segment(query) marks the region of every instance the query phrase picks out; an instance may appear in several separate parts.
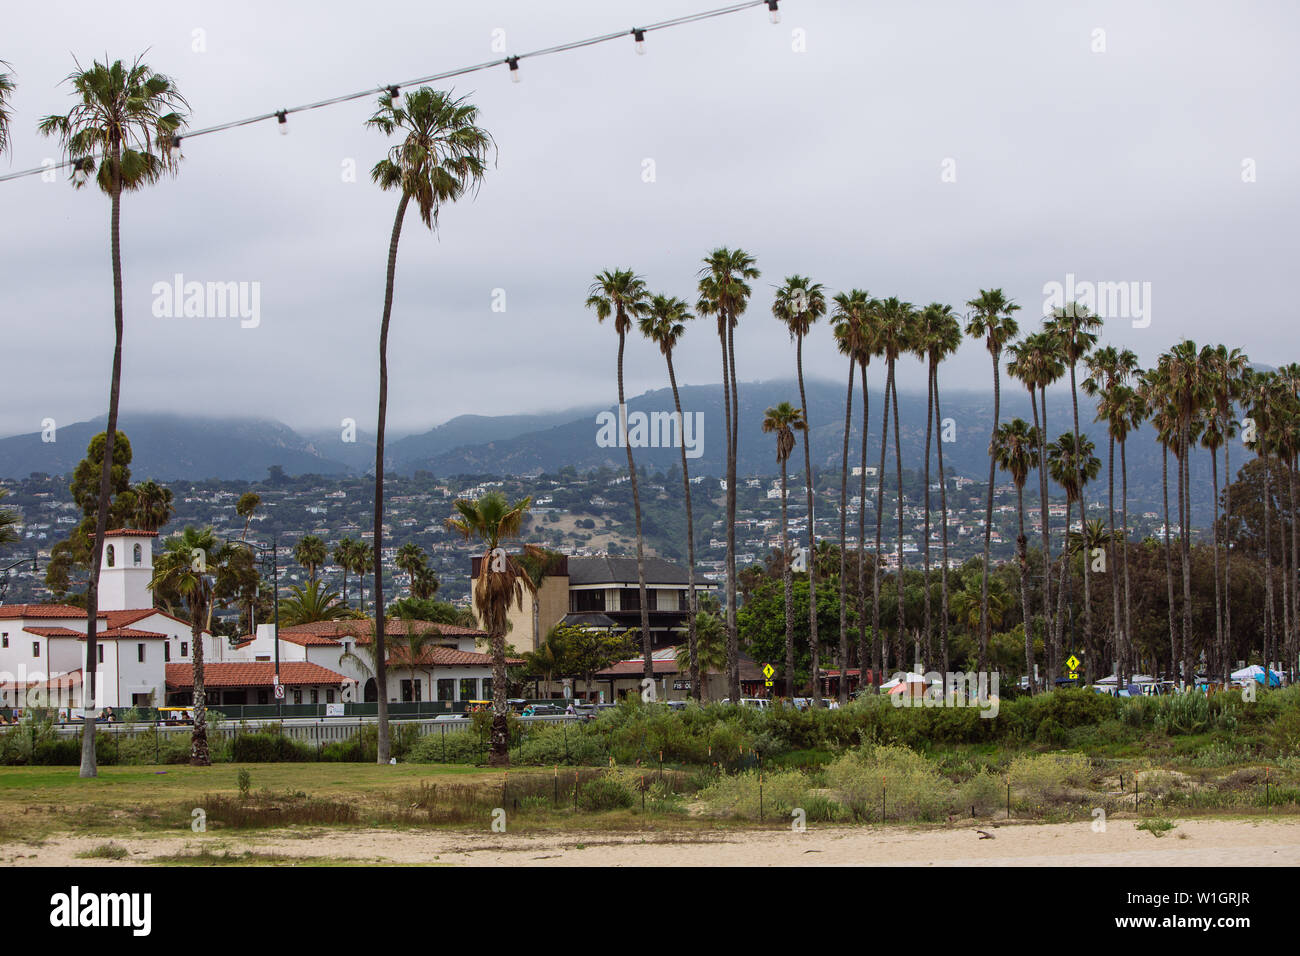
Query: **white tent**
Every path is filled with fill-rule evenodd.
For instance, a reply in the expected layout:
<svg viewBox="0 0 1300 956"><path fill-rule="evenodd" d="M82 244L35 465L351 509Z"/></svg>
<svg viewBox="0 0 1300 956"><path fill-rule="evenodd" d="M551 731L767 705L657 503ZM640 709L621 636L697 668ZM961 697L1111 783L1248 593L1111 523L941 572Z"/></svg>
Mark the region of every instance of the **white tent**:
<svg viewBox="0 0 1300 956"><path fill-rule="evenodd" d="M1265 672L1263 667L1259 665L1253 665L1231 673L1231 678L1235 681L1243 681L1252 680L1261 684L1265 683ZM1278 671L1270 670L1269 683L1273 686L1277 686L1281 683Z"/></svg>

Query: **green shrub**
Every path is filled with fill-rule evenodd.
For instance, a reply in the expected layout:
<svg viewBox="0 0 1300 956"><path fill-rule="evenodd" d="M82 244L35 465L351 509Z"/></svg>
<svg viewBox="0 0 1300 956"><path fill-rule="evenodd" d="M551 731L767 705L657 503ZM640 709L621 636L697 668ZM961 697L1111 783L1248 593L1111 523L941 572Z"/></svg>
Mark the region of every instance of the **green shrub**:
<svg viewBox="0 0 1300 956"><path fill-rule="evenodd" d="M614 775L603 775L587 782L581 788L578 799L579 808L588 812L598 812L631 807L634 801L634 796L630 788Z"/></svg>
<svg viewBox="0 0 1300 956"><path fill-rule="evenodd" d="M230 746L230 758L232 762L241 763L289 762L303 762L316 760L317 754L315 748L277 733L256 733L236 736Z"/></svg>
<svg viewBox="0 0 1300 956"><path fill-rule="evenodd" d="M1067 786L1081 786L1087 781L1091 768L1087 757L1081 754L1064 752L1035 755L1020 755L1013 760L1008 771L1008 779L1013 789L1037 798L1049 798L1059 796Z"/></svg>
<svg viewBox="0 0 1300 956"><path fill-rule="evenodd" d="M847 753L826 769L827 784L839 794L842 801L858 819L881 820L883 792L885 820L938 820L958 806L959 795L951 782L945 778L920 754L910 749L894 745L881 745Z"/></svg>

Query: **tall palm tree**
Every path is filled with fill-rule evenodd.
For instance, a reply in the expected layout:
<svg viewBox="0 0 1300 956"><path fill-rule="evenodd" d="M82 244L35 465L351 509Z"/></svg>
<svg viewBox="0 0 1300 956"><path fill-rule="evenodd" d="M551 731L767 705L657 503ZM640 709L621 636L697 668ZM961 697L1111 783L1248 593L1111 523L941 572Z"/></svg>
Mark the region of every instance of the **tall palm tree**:
<svg viewBox="0 0 1300 956"><path fill-rule="evenodd" d="M1194 426L1199 426L1201 413L1209 401L1206 380L1201 368L1199 350L1191 340L1183 340L1175 345L1167 354L1170 398L1176 417L1176 443L1179 468L1179 502L1180 544L1183 584L1183 681L1194 682L1195 677L1193 653L1191 586L1189 473Z"/></svg>
<svg viewBox="0 0 1300 956"><path fill-rule="evenodd" d="M624 391L624 356L627 332L631 329L634 320L638 320L648 312L651 302L644 281L630 270L607 270L597 275L589 290L586 306L595 310L599 323L613 315L618 341L617 370L619 436L625 448L634 506L641 627L641 641L643 652L643 679L654 681L647 589L645 576L644 543L637 476L631 444L627 432L627 414Z"/></svg>
<svg viewBox="0 0 1300 956"><path fill-rule="evenodd" d="M530 644L535 649L540 650L549 638L542 635L540 620L540 591L546 578L556 575L568 559L561 553L526 544L524 553L519 559L520 566L532 582L532 637ZM550 650L554 651L558 646L553 641Z"/></svg>
<svg viewBox="0 0 1300 956"><path fill-rule="evenodd" d="M131 517L134 527L147 531L156 532L169 521L175 510L172 491L152 480L148 480L133 487L134 503L133 513Z"/></svg>
<svg viewBox="0 0 1300 956"><path fill-rule="evenodd" d="M1163 544L1166 573L1168 618L1170 641L1170 674L1175 677L1179 673L1181 657L1176 622L1177 605L1175 600L1168 489L1168 457L1171 449L1175 447L1177 431L1176 413L1170 400L1169 371L1167 358L1143 374L1139 388L1143 403L1148 407L1152 424L1162 451L1162 485L1164 521ZM1268 582L1271 589L1271 576Z"/></svg>
<svg viewBox="0 0 1300 956"><path fill-rule="evenodd" d="M320 566L324 564L328 556L328 550L324 541L316 535L305 535L294 545L293 552L295 560L308 571L310 583L315 584Z"/></svg>
<svg viewBox="0 0 1300 956"><path fill-rule="evenodd" d="M204 660L202 635L212 607L215 577L220 566L229 559L229 546L219 543L211 527L200 529L186 527L182 533L166 540L154 568L149 588L155 591L168 591L178 595L184 600L191 625L193 682L193 726L190 763L196 766L209 766L211 762L207 737Z"/></svg>
<svg viewBox="0 0 1300 956"><path fill-rule="evenodd" d="M868 369L872 358L879 354L878 344L874 338L878 330L875 299L869 299L862 305L857 349L862 395L862 407L859 476L858 545L856 606L858 618L858 644L857 655L861 684L865 686L870 650L867 636L866 589L866 523L865 510L867 490L867 458L869 434L869 412Z"/></svg>
<svg viewBox="0 0 1300 956"><path fill-rule="evenodd" d="M413 200L424 225L436 231L440 208L476 191L486 173L489 151L495 146L490 134L477 125L478 108L445 92L421 87L398 98L388 91L378 98L378 109L366 124L387 136L400 135L402 139L371 170L371 179L383 190L398 190L400 196L390 238L379 344L379 389L376 439L374 525L375 582L373 587L376 628L376 681L379 688L377 761L382 765L388 763L390 744L387 712L383 569L384 454L387 404L387 350L398 245L408 204Z"/></svg>
<svg viewBox="0 0 1300 956"><path fill-rule="evenodd" d="M1288 682L1294 680L1297 651L1296 644L1300 634L1300 587L1296 580L1297 569L1300 565L1300 524L1295 513L1295 504L1297 500L1297 456L1300 450L1300 364L1289 363L1278 370L1280 389L1280 412L1278 416L1277 443L1284 462L1288 482L1287 497L1289 514L1281 527L1284 533L1289 523L1290 532L1289 567L1284 575L1285 588L1290 591L1287 606L1289 611L1285 645L1285 653ZM1283 544L1284 562L1287 555L1286 540Z"/></svg>
<svg viewBox="0 0 1300 956"><path fill-rule="evenodd" d="M491 492L475 501L458 498L453 504L458 515L447 519L446 526L468 540L475 540L484 548L479 561L479 571L473 585L473 599L481 621L489 635L492 659L493 711L489 765L494 766L509 766L508 712L505 644L509 607L513 603L522 610L524 591L532 589L532 582L515 558L509 555L502 546L504 542L518 536L531 503L531 497L510 504L500 492Z"/></svg>
<svg viewBox="0 0 1300 956"><path fill-rule="evenodd" d="M408 597L413 597L418 577L421 572L427 570L427 556L421 547L414 541L408 541L399 548L394 562L397 568L408 575Z"/></svg>
<svg viewBox="0 0 1300 956"><path fill-rule="evenodd" d="M332 554L335 563L343 570L342 601L346 607L348 590L347 586L348 574L354 570L356 559L356 553L359 543L356 539L344 536L335 547Z"/></svg>
<svg viewBox="0 0 1300 956"><path fill-rule="evenodd" d="M1058 631L1062 630L1064 623L1063 605L1070 562L1068 544L1070 540L1071 508L1076 501L1082 506L1085 482L1095 479L1100 471L1100 460L1094 455L1095 445L1085 434L1076 439L1072 433L1064 433L1054 442L1050 443L1048 450L1048 462L1052 477L1066 494L1066 513L1065 522L1067 547L1062 549L1061 564L1061 578L1058 594ZM1081 529L1086 530L1086 517L1081 517ZM1085 555L1084 566L1088 563Z"/></svg>
<svg viewBox="0 0 1300 956"><path fill-rule="evenodd" d="M793 633L793 582L788 535L788 496L787 463L795 444L794 432L807 430L801 409L793 407L788 401L766 410L762 426L763 432L775 434L777 459L781 469L782 553L782 570L784 597L786 648L786 661L785 672L787 697L793 697L795 693L795 653Z"/></svg>
<svg viewBox="0 0 1300 956"><path fill-rule="evenodd" d="M1126 444L1128 438L1146 416L1145 405L1137 388L1128 384L1116 384L1100 393L1097 420L1107 424L1109 442L1118 446L1120 454L1121 497L1121 534L1117 535L1112 526L1110 540L1122 542L1123 610L1122 628L1123 640L1117 648L1119 670L1117 676L1119 686L1125 686L1134 664L1131 581L1129 563ZM1141 370L1134 367L1130 375L1136 380L1140 379ZM1114 575L1114 567L1109 572Z"/></svg>
<svg viewBox="0 0 1300 956"><path fill-rule="evenodd" d="M124 192L137 191L177 171L180 156L176 138L187 122L188 105L170 78L155 72L138 58L128 67L121 61L94 63L89 69L78 68L67 77L77 102L67 114L46 116L39 124L41 134L57 137L66 159L72 164L72 183L81 188L94 173L97 186L111 198L110 253L114 287L115 346L112 362L107 425L91 563L86 596L87 624L86 694L80 777L96 777L94 701L96 693L98 582L110 503L111 476L120 394L124 315L120 233L121 198Z"/></svg>
<svg viewBox="0 0 1300 956"><path fill-rule="evenodd" d="M1100 401L1096 421L1110 421L1105 409L1118 388L1124 387L1139 369L1137 355L1132 350L1106 346L1094 351L1087 359L1088 375L1082 384L1085 394ZM1113 548L1116 540L1114 499L1115 487L1114 465L1116 436L1114 428L1108 428L1107 441L1108 508L1110 556L1105 570L1109 580L1112 600L1112 634L1116 680L1121 676L1124 639L1121 626L1120 588ZM1127 527L1123 545L1127 550Z"/></svg>
<svg viewBox="0 0 1300 956"><path fill-rule="evenodd" d="M926 530L925 564L926 568L926 607L927 621L929 614L929 517L930 511L929 450L931 426L940 432L936 445L941 511L941 545L942 551L940 623L940 654L943 672L949 672L949 559L948 520L945 473L943 463L942 418L938 379L938 366L957 351L963 339L962 327L951 306L933 303L923 312L920 339L925 343L925 354L928 361L928 397L925 488Z"/></svg>
<svg viewBox="0 0 1300 956"><path fill-rule="evenodd" d="M1037 463L1037 446L1041 440L1035 429L1022 419L1017 418L1000 426L994 436L993 447L998 467L1010 474L1017 491L1018 530L1017 543L1017 557L1020 573L1020 584L1024 626L1026 671L1032 690L1034 669L1033 636L1030 609L1027 540L1024 529L1024 488L1029 472Z"/></svg>
<svg viewBox="0 0 1300 956"><path fill-rule="evenodd" d="M869 295L861 289L835 295L834 333L840 353L848 357L849 370L843 439L842 468L840 487L840 557L839 580L840 626L839 659L841 678L838 683L838 697L841 704L847 704L849 647L848 642L846 585L848 576L846 536L849 445L851 431L854 379L865 345L866 325L865 317L869 304ZM859 537L859 549L863 543Z"/></svg>
<svg viewBox="0 0 1300 956"><path fill-rule="evenodd" d="M802 356L804 340L817 320L826 314L827 306L823 287L805 276L793 275L786 278L785 284L778 289L772 307L773 316L784 324L796 346L796 365L802 415L809 438L804 444L806 493L808 514L807 523L809 589L809 621L812 681L814 706L821 706L820 688L821 684L820 651L816 607L816 567L813 558L817 549L815 530L815 481L811 464L811 430L804 382Z"/></svg>
<svg viewBox="0 0 1300 956"><path fill-rule="evenodd" d="M744 313L752 290L748 283L760 276L754 258L743 250L720 247L708 255L699 274L697 311L700 315L715 315L722 349L724 407L727 445L726 511L727 541L725 613L729 698L737 701L740 695L738 634L736 624L736 550L735 546L736 484L739 426L739 401L734 358L734 331L740 315Z"/></svg>
<svg viewBox="0 0 1300 956"><path fill-rule="evenodd" d="M0 60L0 155L6 153L10 147L11 106L10 98L15 87L12 74L6 71L13 68L6 61Z"/></svg>
<svg viewBox="0 0 1300 956"><path fill-rule="evenodd" d="M901 448L901 427L899 415L897 377L896 373L890 375L890 405L892 409L897 493L896 505L897 533L896 537L897 587L899 598L896 604L896 639L898 643L899 663L902 663L905 609L904 518L904 493ZM885 314L889 317L887 326L896 336L897 355L891 365L895 364L898 357L905 353L917 351L917 311L910 303L887 299L884 305ZM887 341L886 350L887 359L892 348Z"/></svg>
<svg viewBox="0 0 1300 956"><path fill-rule="evenodd" d="M1221 346L1216 350L1216 357L1210 381L1210 387L1219 421L1219 430L1223 437L1224 461L1224 526L1231 527L1231 495L1232 475L1230 463L1231 440L1235 433L1234 406L1243 396L1243 376L1249 367L1247 357L1240 349ZM1232 636L1230 575L1232 547L1225 543L1224 554L1223 597L1223 641L1220 649L1221 679L1225 685L1229 682L1231 669L1229 648L1235 646ZM1217 492L1215 506L1217 512Z"/></svg>
<svg viewBox="0 0 1300 956"><path fill-rule="evenodd" d="M1059 341L1049 329L1030 334L1007 349L1013 358L1008 365L1009 374L1023 383L1029 392L1034 429L1041 436L1047 436L1046 388L1065 374ZM1051 572L1050 509L1048 487L1047 441L1037 443L1040 503L1040 522L1043 560L1042 585L1046 676L1058 673L1058 650L1051 599ZM1046 687L1047 676L1039 684ZM1041 423L1039 416L1040 403L1042 408Z"/></svg>
<svg viewBox="0 0 1300 956"><path fill-rule="evenodd" d="M658 346L666 361L681 440L680 447L687 529L688 573L688 633L689 675L692 697L698 702L701 698L697 629L698 604L695 577L695 544L692 499L681 402L673 362L673 352L685 330L685 323L694 318L683 299L655 294L651 299L648 313L639 318L641 332Z"/></svg>
<svg viewBox="0 0 1300 956"><path fill-rule="evenodd" d="M375 551L373 545L362 541L358 541L353 556L353 570L358 578L359 601L358 610L364 613L365 605L364 576L375 569ZM378 591L372 590L372 603L378 604L382 597Z"/></svg>
<svg viewBox="0 0 1300 956"><path fill-rule="evenodd" d="M992 436L997 432L1000 416L1000 368L1002 350L1018 335L1018 326L1012 315L1020 307L1004 295L1001 289L981 290L978 297L966 303L973 311L967 322L966 334L974 338L983 338L993 364L994 400L994 412L990 443L990 457L984 537L982 594L986 596L988 591L994 488L996 469L992 447ZM985 611L981 625L979 639L979 671L988 670L988 646L990 635L990 624Z"/></svg>
<svg viewBox="0 0 1300 956"><path fill-rule="evenodd" d="M1077 365L1084 359L1096 343L1102 320L1078 303L1071 304L1054 310L1048 326L1054 329L1062 346L1070 376L1073 417L1073 432L1077 446L1080 440L1080 430L1078 408ZM1085 560L1083 564L1084 604L1083 610L1085 646L1090 647L1092 640L1092 627L1090 591L1090 562ZM1095 664L1093 654L1085 654L1085 680L1092 682ZM1079 503L1081 522L1086 522L1086 501L1081 497ZM1080 480L1079 486L1081 495L1087 480Z"/></svg>

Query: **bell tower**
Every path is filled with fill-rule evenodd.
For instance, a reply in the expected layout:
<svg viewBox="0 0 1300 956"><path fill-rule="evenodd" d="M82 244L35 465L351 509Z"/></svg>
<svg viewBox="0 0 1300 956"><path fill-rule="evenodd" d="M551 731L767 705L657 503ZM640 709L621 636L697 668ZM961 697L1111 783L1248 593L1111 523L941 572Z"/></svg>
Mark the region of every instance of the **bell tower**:
<svg viewBox="0 0 1300 956"><path fill-rule="evenodd" d="M106 532L101 562L98 593L98 609L104 611L153 608L153 599L149 584L153 574L152 553L154 540L158 533L134 529L119 529Z"/></svg>

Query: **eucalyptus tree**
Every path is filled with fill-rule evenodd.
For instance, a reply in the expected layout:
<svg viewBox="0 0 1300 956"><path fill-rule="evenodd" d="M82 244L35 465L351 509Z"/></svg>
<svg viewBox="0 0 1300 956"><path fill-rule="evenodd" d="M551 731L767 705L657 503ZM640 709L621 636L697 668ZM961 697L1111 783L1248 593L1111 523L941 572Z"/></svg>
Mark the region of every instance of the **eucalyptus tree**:
<svg viewBox="0 0 1300 956"><path fill-rule="evenodd" d="M821 691L820 646L818 631L816 591L817 568L814 558L817 548L815 529L815 480L811 463L811 433L803 371L803 344L813 325L826 313L827 305L823 287L805 276L793 275L777 291L772 307L772 315L785 325L796 346L796 366L802 414L807 435L804 445L806 492L809 590L809 625L812 668L813 706L822 707Z"/></svg>
<svg viewBox="0 0 1300 956"><path fill-rule="evenodd" d="M1022 419L1016 418L999 426L994 435L993 450L998 467L1010 474L1017 491L1018 532L1017 541L1017 559L1019 570L1025 644L1026 673L1032 692L1034 667L1033 632L1030 608L1027 539L1024 528L1024 489L1030 469L1037 465L1037 449L1040 439L1039 432Z"/></svg>
<svg viewBox="0 0 1300 956"><path fill-rule="evenodd" d="M726 462L726 510L727 542L725 610L727 665L727 681L730 699L738 700L740 696L738 635L736 625L736 549L735 545L737 464L739 427L739 401L734 358L734 331L739 318L745 311L752 291L749 282L760 276L754 258L743 250L721 247L712 251L704 260L704 268L699 272L697 311L700 315L715 315L722 351L724 412L727 447Z"/></svg>
<svg viewBox="0 0 1300 956"><path fill-rule="evenodd" d="M784 596L786 654L785 669L787 696L793 697L795 693L795 652L793 632L793 583L788 531L788 494L787 463L795 444L795 431L804 431L806 427L801 409L795 407L788 402L783 402L766 410L762 426L763 432L775 434L777 460L781 469L781 530L782 573Z"/></svg>
<svg viewBox="0 0 1300 956"><path fill-rule="evenodd" d="M68 78L76 103L67 114L46 116L39 124L40 133L57 138L65 158L71 165L71 182L80 189L94 177L98 189L110 197L110 254L112 271L115 342L111 368L108 412L90 571L86 592L87 632L85 672L85 704L80 777L96 777L94 704L97 690L97 644L98 582L110 503L111 473L118 419L124 330L124 304L120 232L122 194L139 190L177 172L180 158L178 135L187 124L188 104L169 77L156 72L138 58L128 67L120 60L108 63L107 58L84 69L78 64Z"/></svg>
<svg viewBox="0 0 1300 956"><path fill-rule="evenodd" d="M1098 400L1098 411L1095 421L1110 421L1105 409L1116 389L1125 386L1136 374L1139 368L1137 355L1132 350L1106 346L1093 351L1087 358L1088 374L1081 387L1088 396ZM1121 632L1121 614L1120 585L1116 571L1114 544L1116 540L1115 517L1115 473L1114 465L1116 436L1114 428L1108 427L1107 444L1108 509L1110 557L1106 566L1106 573L1110 583L1112 603L1112 632L1115 650L1116 676L1118 681L1122 668L1118 662L1123 656L1124 637ZM1127 525L1122 545L1127 550Z"/></svg>
<svg viewBox="0 0 1300 956"><path fill-rule="evenodd" d="M985 346L992 359L994 392L994 416L990 433L988 486L984 530L982 597L982 614L979 638L979 671L988 670L988 646L990 634L987 606L994 491L996 467L992 444L1000 420L1000 371L1002 350L1018 335L1018 325L1012 315L1020 307L1005 296L1001 289L980 290L980 295L966 303L972 310L965 329L966 334L974 338L983 338Z"/></svg>
<svg viewBox="0 0 1300 956"><path fill-rule="evenodd" d="M388 764L390 745L386 687L383 563L384 464L388 383L387 350L393 298L396 261L402 227L409 204L413 201L426 228L436 231L441 208L477 191L487 171L489 154L495 145L490 134L478 125L479 109L462 98L423 86L398 97L394 89L378 97L378 109L365 124L390 138L396 133L401 139L371 170L371 180L384 191L397 190L399 199L390 237L379 342L379 384L376 438L374 519L373 525L376 682L379 689L377 763Z"/></svg>
<svg viewBox="0 0 1300 956"><path fill-rule="evenodd" d="M676 422L679 433L684 427L684 421L673 361L673 352L685 331L687 322L694 318L687 303L683 299L656 294L650 298L649 311L640 317L640 331L658 346L665 358L676 411ZM698 702L701 698L697 627L698 603L695 579L695 539L689 470L685 439L682 433L680 445L687 532L688 568L688 598L689 610L688 633L689 675L691 686L691 696Z"/></svg>
<svg viewBox="0 0 1300 956"><path fill-rule="evenodd" d="M1059 340L1049 329L1026 335L1024 339L1007 347L1012 359L1008 365L1008 373L1025 385L1030 397L1034 428L1040 436L1047 436L1046 388L1065 374ZM1046 675L1043 683L1057 675L1059 651L1054 624L1051 583L1052 564L1050 530L1049 476L1046 440L1037 443L1040 504L1040 523L1042 546L1042 592ZM1041 403L1042 420L1038 417Z"/></svg>
<svg viewBox="0 0 1300 956"><path fill-rule="evenodd" d="M194 766L209 766L211 762L207 734L203 633L209 619L214 597L215 578L219 567L230 559L230 546L220 543L210 527L202 529L187 526L182 533L166 540L162 552L155 563L150 583L151 590L166 591L179 595L185 604L191 628L193 699L193 726L190 761Z"/></svg>
<svg viewBox="0 0 1300 956"><path fill-rule="evenodd" d="M625 448L633 500L637 549L638 586L643 658L643 678L653 681L652 636L650 630L647 588L645 574L644 541L637 474L630 440L627 433L627 412L624 387L624 357L627 333L650 309L650 296L643 279L632 271L615 269L598 273L589 289L586 306L594 310L599 323L612 316L618 339L617 370L619 439Z"/></svg>
<svg viewBox="0 0 1300 956"><path fill-rule="evenodd" d="M492 659L493 716L491 726L489 764L495 766L509 766L508 696L505 645L509 608L512 603L522 610L524 590L532 590L532 581L517 559L506 552L502 544L518 536L532 500L526 497L512 504L499 492L491 492L476 500L458 499L453 503L456 514L445 520L446 527L481 546L478 571L472 586L473 601L483 627L488 632Z"/></svg>
<svg viewBox="0 0 1300 956"><path fill-rule="evenodd" d="M868 292L855 289L848 293L840 293L835 296L834 333L839 351L848 358L848 380L843 438L842 467L840 487L840 528L839 543L840 553L839 586L840 626L839 657L841 678L838 683L838 697L841 705L847 703L848 666L849 654L846 587L848 578L846 537L849 446L852 420L852 409L855 374L865 345L866 325L865 317L869 304ZM860 511L864 503L860 499L859 505ZM859 549L862 543L859 537Z"/></svg>

